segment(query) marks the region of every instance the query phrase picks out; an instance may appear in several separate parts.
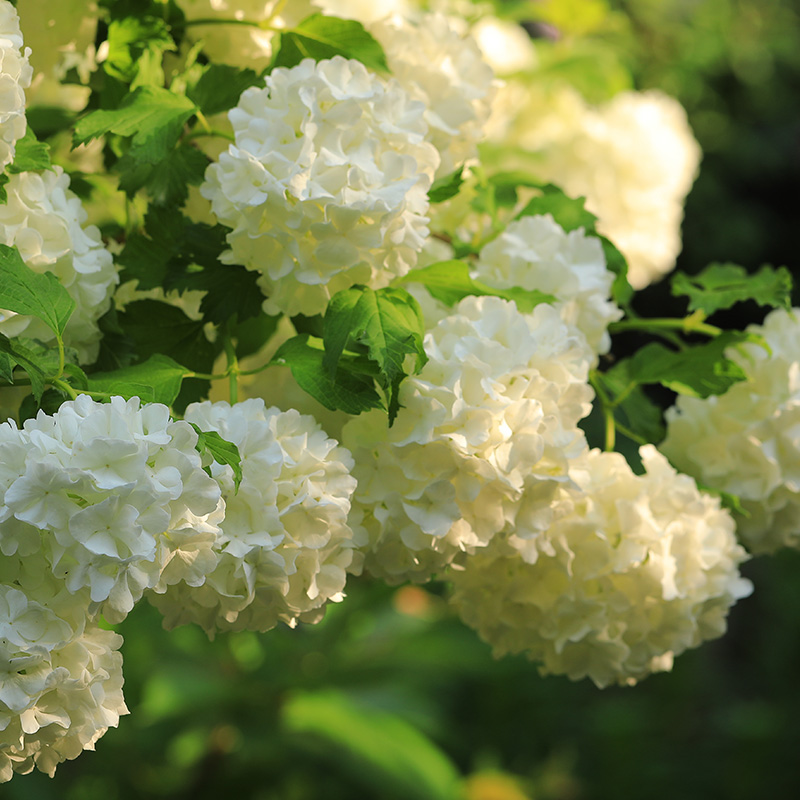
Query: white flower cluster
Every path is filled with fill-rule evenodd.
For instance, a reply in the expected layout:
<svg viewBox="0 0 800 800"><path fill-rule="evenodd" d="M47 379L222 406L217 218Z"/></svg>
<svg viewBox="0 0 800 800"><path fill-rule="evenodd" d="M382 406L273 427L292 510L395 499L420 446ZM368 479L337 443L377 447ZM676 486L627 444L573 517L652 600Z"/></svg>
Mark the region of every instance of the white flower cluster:
<svg viewBox="0 0 800 800"><path fill-rule="evenodd" d="M565 486L553 508L553 520L536 551L519 551L512 540L495 539L488 547L462 559L448 574L454 585L452 600L463 620L492 645L496 656L520 652L541 663L543 673L565 674L574 681L587 676L601 687L614 683L630 685L656 671L670 670L674 655L724 633L728 608L751 591L751 583L739 576L738 567L747 554L735 541L733 520L717 499L698 491L693 479L675 472L653 446L640 450L647 474L637 477L620 454L591 451L570 470L576 487Z"/></svg>
<svg viewBox="0 0 800 800"><path fill-rule="evenodd" d="M17 11L8 0L0 0L0 171L14 160L16 142L24 136L27 128L25 113L25 90L31 85L32 71L29 63L30 48L23 48L23 41Z"/></svg>
<svg viewBox="0 0 800 800"><path fill-rule="evenodd" d="M16 773L28 773L35 767L52 776L59 762L75 758L85 749L94 749L94 744L109 727L117 727L120 715L128 713L122 694L122 658L119 652L122 637L86 621L83 598L69 593L61 582L53 576L40 553L24 557L5 556L0 563L0 782L6 782Z"/></svg>
<svg viewBox="0 0 800 800"><path fill-rule="evenodd" d="M233 229L227 238L231 248L222 258L259 271L266 312L311 315L322 312L333 293L359 282L378 288L415 265L417 254L427 234L427 193L439 162L435 148L424 140L427 130L422 104L411 100L395 80L387 81L369 72L360 62L339 57L317 63L308 58L292 69L275 68L266 80L266 89L248 88L230 115L237 141L208 169L202 191L219 220Z"/></svg>
<svg viewBox="0 0 800 800"><path fill-rule="evenodd" d="M578 119L561 126L550 121L545 124L553 125L552 138L543 146L543 157L538 169L545 179L553 180L570 195L587 197L587 209L598 215L598 230L612 240L627 258L629 266L629 281L634 288L640 289L658 279L673 268L681 247L680 228L683 216L683 204L695 178L700 158L700 149L690 130L684 109L677 101L658 91L620 93L605 105L594 108L581 102Z"/></svg>
<svg viewBox="0 0 800 800"><path fill-rule="evenodd" d="M5 555L43 553L53 574L74 594L89 589L88 614L102 613L111 622L125 617L146 588L181 581L200 584L216 560L211 550L224 507L218 486L203 470L195 446L198 436L188 423L170 421L168 407L157 403L141 407L138 399L112 398L110 404L100 404L83 395L62 405L53 416L42 413L19 429L10 421L0 425L0 547Z"/></svg>
<svg viewBox="0 0 800 800"><path fill-rule="evenodd" d="M463 32L456 22L440 14L426 14L416 24L399 17L393 17L370 26L369 30L382 45L392 74L413 99L423 103L429 130L428 139L440 153L441 161L436 176L441 177L449 174L469 160L477 157L477 144L483 137L483 127L489 116L495 85L493 71L484 60L475 39Z"/></svg>
<svg viewBox="0 0 800 800"><path fill-rule="evenodd" d="M609 298L614 276L607 268L600 240L596 237L588 236L580 229L566 233L549 214L524 217L508 225L504 232L481 249L474 273L475 277L493 287L502 289L516 287L544 292L557 298L555 305L565 322L578 328L596 353L606 353L610 347L608 324L621 318L622 312Z"/></svg>
<svg viewBox="0 0 800 800"><path fill-rule="evenodd" d="M351 475L351 454L326 435L311 417L266 407L263 400L250 399L232 406L225 402L191 404L186 411L186 419L205 431L215 431L238 446L242 460L242 481L236 492L232 468L212 463L212 474L221 487L226 504L225 517L213 548L219 561L202 586L172 585L165 594L153 594L150 599L164 614L166 628L195 621L211 636L219 630L269 630L281 621L293 626L299 621L316 622L323 616L327 602L342 600L347 570L353 566L354 550L353 533L347 523L355 481Z"/></svg>
<svg viewBox="0 0 800 800"><path fill-rule="evenodd" d="M212 548L224 507L218 485L202 470L195 430L186 422L171 422L168 407L115 397L105 406L84 395L63 404L53 416L41 413L18 429L11 421L0 425L0 719L0 781L10 780L13 772L29 772L34 766L52 775L58 763L93 748L95 741L127 711L122 694L121 636L97 627L99 614L113 622L123 619L146 588L161 587L183 580L197 585L217 563Z"/></svg>
<svg viewBox="0 0 800 800"><path fill-rule="evenodd" d="M753 343L730 349L725 354L740 364L748 380L733 385L725 394L701 399L681 396L674 407L667 412L667 436L660 448L679 469L695 477L708 487L740 496L747 515L736 514L737 531L744 544L754 553L773 552L783 546L800 548L800 308L788 312L780 309L769 313L762 326L751 326L748 330L763 336L771 351Z"/></svg>
<svg viewBox="0 0 800 800"><path fill-rule="evenodd" d="M27 266L38 272L53 272L76 302L76 307L69 321L64 335L65 343L77 350L81 363L90 363L97 357L100 335L97 321L109 308L113 291L119 279L110 253L103 245L98 228L93 226L83 227L87 215L79 199L71 190L69 176L58 166L51 171L19 173L11 176L6 186L8 202L0 205L0 243L17 247ZM53 341L54 334L43 322L32 317L0 310L0 332L8 336L24 335L44 341Z"/></svg>
<svg viewBox="0 0 800 800"><path fill-rule="evenodd" d="M583 337L567 326L553 307L542 303L529 315L521 315L514 304L494 297L467 297L426 335L424 344L429 360L419 375L406 379L400 387L400 410L392 428L387 427L385 414L377 412L361 415L343 428L343 443L353 452L358 486L354 499L355 514L367 532L366 569L392 582L428 580L462 551L484 546L499 532L513 523L525 494L532 528L536 525L534 509L542 513L541 524L545 524L550 498L560 482L567 480L569 460L583 451L586 442L576 423L589 412L592 392L586 382L591 356Z"/></svg>

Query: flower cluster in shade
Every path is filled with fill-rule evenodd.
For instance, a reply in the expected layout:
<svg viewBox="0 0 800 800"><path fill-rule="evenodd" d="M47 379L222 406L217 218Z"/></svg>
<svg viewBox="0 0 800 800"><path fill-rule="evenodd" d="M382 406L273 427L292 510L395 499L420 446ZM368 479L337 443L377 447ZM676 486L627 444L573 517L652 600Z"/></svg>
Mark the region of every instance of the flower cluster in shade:
<svg viewBox="0 0 800 800"><path fill-rule="evenodd" d="M428 131L423 104L411 99L396 81L371 74L361 63L338 56L318 63L308 58L292 69L277 68L266 79L266 87L247 89L229 115L236 140L208 169L202 191L220 221L231 228L225 260L259 271L266 312L312 315L323 311L331 295L358 282L378 288L412 268L427 234L428 190L440 161L435 148L424 139Z"/></svg>
<svg viewBox="0 0 800 800"><path fill-rule="evenodd" d="M112 622L123 619L146 590L180 581L200 584L217 562L212 548L224 508L218 484L203 471L196 447L197 433L187 422L170 420L168 407L115 397L103 405L84 395L63 404L53 416L42 412L19 428L10 421L0 425L0 729L0 780L7 780L13 771L26 773L35 766L51 774L61 760L74 757L94 743L126 711L122 695L120 636L97 628L99 615Z"/></svg>
<svg viewBox="0 0 800 800"><path fill-rule="evenodd" d="M751 326L748 330L763 337L769 348L753 342L725 351L746 373L747 379L734 385L724 394L703 399L680 396L675 406L667 411L667 435L660 448L679 469L697 478L704 486L738 496L745 512L736 514L737 532L742 542L754 553L772 552L784 546L800 548L800 308L789 311L779 309L771 312L762 325Z"/></svg>
<svg viewBox="0 0 800 800"><path fill-rule="evenodd" d="M25 91L30 85L32 77L32 70L29 63L30 48L24 47L17 11L8 0L0 0L0 171L14 160L16 142L25 135L27 127L25 113Z"/></svg>
<svg viewBox="0 0 800 800"><path fill-rule="evenodd" d="M17 248L27 266L39 273L52 272L77 304L64 333L64 342L76 350L81 363L90 363L97 357L100 335L98 320L110 307L112 293L119 280L112 256L102 242L99 230L94 226L84 226L87 216L80 199L70 188L70 179L60 166L51 171L27 172L11 175L6 186L7 202L0 205L0 243ZM43 322L33 317L0 310L0 331L7 336L25 336L46 342L54 340L54 334Z"/></svg>
<svg viewBox="0 0 800 800"><path fill-rule="evenodd" d="M589 106L574 89L566 87L549 95L512 82L494 110L496 116L508 116L505 124L494 123L491 136L499 144L515 146L537 154L531 168L543 179L553 181L572 196L585 196L587 209L598 215L597 229L618 246L628 261L630 284L637 289L645 287L672 269L681 247L680 229L684 202L697 173L701 149L692 134L684 109L677 101L658 91L620 93L602 106ZM509 107L503 111L504 100Z"/></svg>
<svg viewBox="0 0 800 800"><path fill-rule="evenodd" d="M392 74L412 98L425 105L425 117L429 127L428 140L436 147L441 159L436 178L448 175L468 161L477 157L477 144L483 137L483 128L489 116L495 85L493 71L484 60L475 40L442 14L426 14L415 24L400 17L393 17L371 25L368 29L382 45Z"/></svg>
<svg viewBox="0 0 800 800"><path fill-rule="evenodd" d="M164 594L152 594L150 600L164 615L167 628L194 621L210 635L227 630L268 630L281 621L293 627L298 622L317 622L323 616L327 602L341 601L347 572L359 563L353 533L347 522L354 485L351 454L324 433L312 417L266 407L262 399L250 399L232 406L225 402L191 404L185 417L204 431L215 431L240 449L243 480L236 490L232 468L215 463L211 465L212 474L222 490L227 508L213 549L219 561L201 586L171 585Z"/></svg>
<svg viewBox="0 0 800 800"><path fill-rule="evenodd" d="M427 581L462 552L485 546L499 532L514 525L524 495L529 535L547 523L550 499L560 483L567 480L569 461L585 449L585 440L576 423L589 413L593 392L586 382L592 355L583 337L564 323L554 307L542 303L529 315L522 315L513 303L495 297L467 297L426 335L424 343L429 360L420 373L405 380L400 389L400 410L392 427L388 429L385 415L378 412L363 414L346 425L341 438L355 457L354 525L361 524L367 538L365 568L374 575L396 583L404 580Z"/></svg>
<svg viewBox="0 0 800 800"><path fill-rule="evenodd" d="M692 478L677 473L651 444L640 449L646 474L635 475L621 454L590 451L571 465L571 484L563 486L553 504L550 525L533 547L510 538L498 538L473 555L462 557L447 573L453 584L452 602L463 620L491 645L496 656L520 652L541 663L542 673L563 674L574 680L588 677L601 687L616 683L630 686L651 673L671 669L674 656L724 633L729 606L750 593L752 586L737 570L747 555L735 539L733 519L715 497L699 492Z"/></svg>
<svg viewBox="0 0 800 800"><path fill-rule="evenodd" d="M59 762L77 757L85 749L91 749L108 728L117 726L120 715L128 713L122 693L122 657L119 650L123 638L86 619L85 596L71 594L53 574L41 553L24 557L4 556L0 562L0 783L10 780L15 772L25 774L37 768L52 777Z"/></svg>

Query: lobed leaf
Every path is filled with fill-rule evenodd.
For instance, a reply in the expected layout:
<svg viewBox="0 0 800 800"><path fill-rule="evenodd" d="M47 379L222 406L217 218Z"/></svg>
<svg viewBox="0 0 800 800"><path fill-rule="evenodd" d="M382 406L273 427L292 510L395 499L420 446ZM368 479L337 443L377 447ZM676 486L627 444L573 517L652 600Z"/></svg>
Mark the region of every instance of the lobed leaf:
<svg viewBox="0 0 800 800"><path fill-rule="evenodd" d="M234 477L235 492L238 492L242 479L241 455L237 445L222 438L217 431L202 431L195 423L190 423L198 435L196 448L201 455L207 454L220 465L231 467Z"/></svg>
<svg viewBox="0 0 800 800"><path fill-rule="evenodd" d="M75 124L74 144L81 144L108 133L132 138L131 157L141 163L154 165L165 159L177 141L183 126L197 111L195 104L186 97L156 86L141 86L125 97L117 110L102 109L91 112Z"/></svg>
<svg viewBox="0 0 800 800"><path fill-rule="evenodd" d="M674 296L687 296L689 300L689 311L701 310L707 317L716 311L729 308L739 302L752 300L760 305L789 310L791 306L792 276L786 267L775 268L768 265L763 265L757 273L751 274L743 267L730 263L713 263L696 275L692 276L679 272L672 277L671 290Z"/></svg>
<svg viewBox="0 0 800 800"><path fill-rule="evenodd" d="M95 373L89 377L89 390L110 395L120 395L126 398L137 396L146 402L159 402L171 406L180 392L183 379L193 374L190 370L168 357L161 354L155 354L142 363L105 373Z"/></svg>
<svg viewBox="0 0 800 800"><path fill-rule="evenodd" d="M357 374L351 371L341 370L333 380L323 363L324 349L311 345L308 334L302 334L287 341L277 350L273 362L288 365L299 386L329 410L342 410L349 414L356 415L368 410L382 407L382 403L374 385L374 379L368 375Z"/></svg>
<svg viewBox="0 0 800 800"><path fill-rule="evenodd" d="M59 337L63 336L65 328L75 307L75 302L53 273L38 273L27 266L16 248L0 244L0 307L21 314L33 315L46 323Z"/></svg>
<svg viewBox="0 0 800 800"><path fill-rule="evenodd" d="M535 290L528 290L517 287L509 289L496 289L473 279L470 275L469 264L459 260L448 260L410 271L398 282L403 283L418 283L424 286L432 297L451 307L467 296L494 296L515 302L522 313L530 313L535 306L543 302L555 303L558 299L552 295Z"/></svg>
<svg viewBox="0 0 800 800"><path fill-rule="evenodd" d="M273 62L273 67L294 67L305 58L312 58L318 61L331 58L337 55L362 62L368 69L386 73L389 69L383 49L376 39L369 34L361 23L320 14L315 14L302 21L297 27L282 32L280 36L280 45Z"/></svg>
<svg viewBox="0 0 800 800"><path fill-rule="evenodd" d="M7 168L8 173L15 174L30 171L48 170L53 168L50 158L50 145L38 140L30 124L26 130L25 136L16 142L14 161Z"/></svg>

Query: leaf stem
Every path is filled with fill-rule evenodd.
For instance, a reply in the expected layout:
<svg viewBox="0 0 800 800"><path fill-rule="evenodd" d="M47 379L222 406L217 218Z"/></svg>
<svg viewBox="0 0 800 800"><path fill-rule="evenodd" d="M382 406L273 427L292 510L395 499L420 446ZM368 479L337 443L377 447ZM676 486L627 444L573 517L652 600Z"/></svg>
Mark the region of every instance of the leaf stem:
<svg viewBox="0 0 800 800"><path fill-rule="evenodd" d="M651 331L655 332L664 331L679 331L686 334L695 333L702 334L714 338L723 333L722 329L706 323L699 317L692 315L683 319L661 318L652 318L628 319L609 324L609 333L616 333L631 330Z"/></svg>
<svg viewBox="0 0 800 800"><path fill-rule="evenodd" d="M63 380L60 378L55 378L50 381L51 385L59 389L66 394L73 400L77 399L78 393L68 382Z"/></svg>
<svg viewBox="0 0 800 800"><path fill-rule="evenodd" d="M214 25L236 25L252 27L263 29L262 23L256 21L244 19L216 17L204 17L190 20L186 20L179 26L185 29L193 26Z"/></svg>
<svg viewBox="0 0 800 800"><path fill-rule="evenodd" d="M230 142L235 143L235 136L228 132L218 129L207 127L207 130L196 130L189 133L185 136L184 140L188 142L200 137L215 137L222 138Z"/></svg>

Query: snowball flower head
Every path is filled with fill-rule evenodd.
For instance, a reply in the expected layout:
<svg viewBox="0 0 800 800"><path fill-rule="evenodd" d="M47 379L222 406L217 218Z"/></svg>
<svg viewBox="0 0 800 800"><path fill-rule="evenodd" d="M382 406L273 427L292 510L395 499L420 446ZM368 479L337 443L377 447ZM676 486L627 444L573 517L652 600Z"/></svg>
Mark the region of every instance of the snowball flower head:
<svg viewBox="0 0 800 800"><path fill-rule="evenodd" d="M63 618L61 612L33 599L14 585L0 585L0 783L10 780L14 773L28 773L36 767L52 777L58 764L67 759L74 759L85 749L93 750L95 743L109 727L117 727L120 715L128 713L122 694L122 658L119 652L122 637L95 624L76 626Z"/></svg>
<svg viewBox="0 0 800 800"><path fill-rule="evenodd" d="M190 21L196 20L219 19L221 22L204 25L193 25L186 31L192 42L202 41L204 51L213 61L258 71L268 68L271 62L276 31L295 26L304 18L318 11L307 0L223 0L177 0L177 4ZM225 22L231 19L265 24L268 28Z"/></svg>
<svg viewBox="0 0 800 800"><path fill-rule="evenodd" d="M603 106L589 106L571 86L548 91L511 80L495 108L489 127L493 141L534 152L536 161L529 164L544 179L553 181L572 196L586 196L586 207L599 217L597 228L621 250L629 264L629 280L635 289L643 288L672 269L681 247L680 231L684 202L698 170L700 149L691 132L684 109L677 101L658 91L620 93ZM506 169L517 168L513 159L506 162Z"/></svg>
<svg viewBox="0 0 800 800"><path fill-rule="evenodd" d="M229 115L237 141L208 168L201 194L211 201L214 214L233 231L227 237L231 248L222 259L261 272L259 283L267 298L263 307L269 313L312 315L323 311L333 293L357 283L380 287L412 268L427 233L427 193L439 162L435 148L424 139L427 132L423 104L412 100L394 79L388 81L368 72L360 62L339 57L317 63L308 58L292 69L276 68L266 79L266 88L248 88Z"/></svg>
<svg viewBox="0 0 800 800"><path fill-rule="evenodd" d="M69 176L58 166L53 171L27 172L11 175L6 186L8 202L0 205L0 243L17 247L27 266L39 273L53 272L75 301L76 306L64 333L65 344L76 349L81 363L90 363L97 357L100 335L97 321L109 308L113 291L119 279L111 255L102 243L99 230L94 226L83 227L87 216L79 198L71 190ZM53 342L54 334L43 322L33 317L0 310L0 331L7 336L21 335Z"/></svg>
<svg viewBox="0 0 800 800"><path fill-rule="evenodd" d="M353 533L347 522L355 482L350 473L353 465L351 455L323 432L312 417L266 407L262 399L250 399L232 406L225 402L191 404L185 417L204 431L215 431L238 447L242 460L242 481L236 492L232 467L212 464L212 474L221 487L226 503L226 514L214 547L219 563L201 587L173 586L163 595L151 595L151 601L164 613L166 628L195 621L212 636L219 630L268 630L281 621L293 626L299 621L315 622L322 618L327 602L342 600L347 571L354 561Z"/></svg>
<svg viewBox="0 0 800 800"><path fill-rule="evenodd" d="M109 404L100 404L83 395L64 404L52 416L40 411L36 418L27 420L20 431L11 421L0 425L0 548L5 556L43 552L51 571L73 595L88 591L87 614L101 613L110 621L121 621L146 589L183 580L198 585L217 562L211 549L224 507L217 484L203 470L195 446L198 436L188 423L170 421L168 407L158 404L141 405L137 397L127 401L114 396Z"/></svg>
<svg viewBox="0 0 800 800"><path fill-rule="evenodd" d="M592 392L586 382L591 355L582 337L567 327L553 307L540 304L531 315L521 315L514 304L494 297L467 297L426 335L424 343L429 360L420 373L403 381L400 390L400 410L393 426L388 429L385 414L373 412L359 416L343 428L343 443L353 451L357 484L354 506L368 538L365 567L373 574L393 582L428 580L461 552L484 546L500 531L512 524L524 492L538 501L529 508L546 512L552 493L567 476L569 461L586 447L576 422L589 412Z"/></svg>
<svg viewBox="0 0 800 800"><path fill-rule="evenodd" d="M32 70L29 64L30 48L24 48L17 11L8 0L0 0L0 171L14 160L16 142L25 135L27 127L25 113L25 91L31 84Z"/></svg>
<svg viewBox="0 0 800 800"><path fill-rule="evenodd" d="M709 487L739 496L748 516L737 514L737 531L744 544L754 553L773 552L783 546L800 548L800 308L791 311L775 310L768 315L762 326L752 326L747 330L764 336L772 353L752 342L725 352L740 365L747 375L747 380L733 385L725 394L701 399L681 396L667 414L667 437L660 448L678 468L692 475Z"/></svg>
<svg viewBox="0 0 800 800"><path fill-rule="evenodd" d="M529 290L537 290L557 297L556 307L565 321L579 329L595 352L606 353L611 345L607 328L610 323L621 318L622 312L609 298L614 276L607 268L601 242L597 237L587 236L581 228L567 233L548 215L526 216L509 224L505 231L481 249L474 276L497 289L519 287Z"/></svg>
<svg viewBox="0 0 800 800"><path fill-rule="evenodd" d="M466 161L477 157L477 144L483 137L483 127L488 118L495 86L494 75L473 38L442 14L426 14L415 24L396 16L372 25L369 30L383 46L391 72L413 99L421 101L426 107L425 116L429 126L429 140L436 146L441 158L436 177L447 176Z"/></svg>
<svg viewBox="0 0 800 800"><path fill-rule="evenodd" d="M493 648L496 656L521 652L542 664L542 673L564 674L574 680L588 677L601 687L614 683L631 685L651 673L671 669L673 657L725 632L727 610L736 600L750 593L752 586L739 576L738 567L747 554L735 541L733 520L717 499L698 491L692 478L676 473L654 447L648 445L640 450L647 474L637 477L620 454L591 451L570 473L577 486L564 488L554 507L554 518L547 532L547 545L537 553L521 553L510 540L499 539L475 554L465 557L448 574L454 585L452 600L464 622L475 629Z"/></svg>

